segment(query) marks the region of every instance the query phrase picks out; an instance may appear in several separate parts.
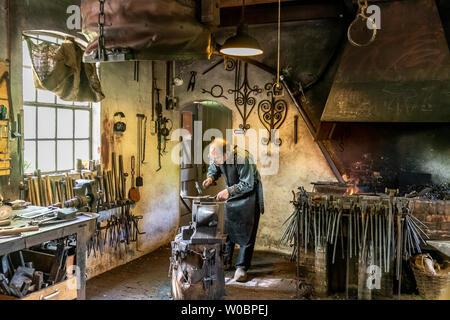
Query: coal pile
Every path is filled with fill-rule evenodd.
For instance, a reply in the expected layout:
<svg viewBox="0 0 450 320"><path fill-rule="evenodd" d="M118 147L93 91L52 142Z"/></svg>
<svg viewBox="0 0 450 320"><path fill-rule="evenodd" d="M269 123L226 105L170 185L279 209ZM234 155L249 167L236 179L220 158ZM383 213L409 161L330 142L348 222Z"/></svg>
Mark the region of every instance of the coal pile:
<svg viewBox="0 0 450 320"><path fill-rule="evenodd" d="M404 196L412 198L413 197L418 197L422 199L431 200L450 200L450 183L443 183L441 184L435 184L431 185L419 186L414 185L408 186L404 192Z"/></svg>

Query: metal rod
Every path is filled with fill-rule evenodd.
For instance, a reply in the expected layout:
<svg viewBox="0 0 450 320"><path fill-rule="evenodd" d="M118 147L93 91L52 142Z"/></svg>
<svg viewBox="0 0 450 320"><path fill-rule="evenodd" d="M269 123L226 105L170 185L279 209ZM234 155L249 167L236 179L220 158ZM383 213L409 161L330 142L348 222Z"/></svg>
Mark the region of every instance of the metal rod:
<svg viewBox="0 0 450 320"><path fill-rule="evenodd" d="M24 38L33 39L35 40L44 42L52 44L59 46L61 46L61 44L59 44L56 42L48 40L38 38L38 37L31 36L27 35L23 35Z"/></svg>
<svg viewBox="0 0 450 320"><path fill-rule="evenodd" d="M343 211L339 211L338 218L337 217L336 235L334 240L334 244L333 255L332 262L334 265L335 259L335 254L336 250L337 240L339 229L340 220L342 212Z"/></svg>

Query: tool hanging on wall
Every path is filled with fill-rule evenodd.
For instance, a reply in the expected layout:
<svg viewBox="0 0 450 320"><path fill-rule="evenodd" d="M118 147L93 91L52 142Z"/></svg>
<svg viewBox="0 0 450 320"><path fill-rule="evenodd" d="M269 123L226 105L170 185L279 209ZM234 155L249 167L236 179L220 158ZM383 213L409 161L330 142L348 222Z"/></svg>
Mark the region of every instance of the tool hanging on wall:
<svg viewBox="0 0 450 320"><path fill-rule="evenodd" d="M114 120L116 117L120 117L121 120L120 120L116 121L114 124L114 133L121 133L125 132L127 128L126 123L122 121L122 119L125 119L125 114L122 112L116 112L114 115Z"/></svg>
<svg viewBox="0 0 450 320"><path fill-rule="evenodd" d="M128 175L124 170L123 160L123 156L121 155L119 155L119 182L121 189L120 200L122 201L126 200L126 180L128 176Z"/></svg>
<svg viewBox="0 0 450 320"><path fill-rule="evenodd" d="M195 71L191 71L191 75L189 83L187 88L187 92L191 91L192 93L195 89L196 85L196 80L197 72Z"/></svg>
<svg viewBox="0 0 450 320"><path fill-rule="evenodd" d="M298 130L299 116L296 115L294 118L294 144L297 144L298 142Z"/></svg>
<svg viewBox="0 0 450 320"><path fill-rule="evenodd" d="M152 114L151 119L150 132L152 136L156 135L157 131L156 126L155 114L156 108L156 93L155 95L157 88L157 80L155 75L155 71L156 65L154 61L152 61Z"/></svg>
<svg viewBox="0 0 450 320"><path fill-rule="evenodd" d="M178 100L175 96L175 90L174 86L176 85L175 81L174 66L174 62L172 61L167 61L166 64L166 110L174 110L177 106Z"/></svg>
<svg viewBox="0 0 450 320"><path fill-rule="evenodd" d="M114 151L111 158L112 159L111 166L112 164L112 168L113 182L112 182L114 186L114 193L115 197L114 200L117 201L118 201L121 193L120 190L120 185L118 179L117 170L116 159L116 155Z"/></svg>
<svg viewBox="0 0 450 320"><path fill-rule="evenodd" d="M129 191L128 198L133 201L136 203L140 201L140 194L139 189L135 187L135 156L132 156L131 159L131 173L132 185Z"/></svg>
<svg viewBox="0 0 450 320"><path fill-rule="evenodd" d="M146 129L147 117L143 114L137 114L138 124L138 133L137 137L138 153L138 175L136 179L136 186L138 187L142 187L143 185L143 178L141 174L141 165L145 163L145 159L146 133Z"/></svg>
<svg viewBox="0 0 450 320"><path fill-rule="evenodd" d="M157 94L156 111L157 119L156 124L158 144L158 155L159 157L158 162L159 168L158 166L157 172L162 169L161 161L161 157L166 153L166 149L168 138L173 128L173 121L163 116L163 110L162 105L160 102L160 89L156 89Z"/></svg>
<svg viewBox="0 0 450 320"><path fill-rule="evenodd" d="M147 118L148 117L143 114L137 114L138 120L138 126L139 134L141 138L140 149L141 160L141 164L145 164L146 154L146 145L147 125Z"/></svg>
<svg viewBox="0 0 450 320"><path fill-rule="evenodd" d="M134 81L139 82L140 70L140 65L139 61L135 61L134 64Z"/></svg>
<svg viewBox="0 0 450 320"><path fill-rule="evenodd" d="M141 232L138 227L139 221L143 219L143 216L137 216L133 215L130 209L131 205L130 201L124 201L123 204L108 210L108 218L98 222L97 225L97 229L93 236L87 241L87 255L89 258L93 252L95 258L98 250L102 254L105 247L109 247L112 253L118 253L120 259L122 255L122 244L127 252L130 248L129 247L132 242L136 242L136 250L139 251L138 241L139 235L145 234L145 232Z"/></svg>

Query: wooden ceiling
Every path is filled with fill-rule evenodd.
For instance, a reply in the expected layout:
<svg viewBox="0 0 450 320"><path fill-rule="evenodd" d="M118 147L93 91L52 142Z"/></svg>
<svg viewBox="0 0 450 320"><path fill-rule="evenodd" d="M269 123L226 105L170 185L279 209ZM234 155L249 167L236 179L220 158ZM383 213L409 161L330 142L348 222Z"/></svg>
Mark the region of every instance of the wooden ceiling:
<svg viewBox="0 0 450 320"><path fill-rule="evenodd" d="M281 19L282 22L331 18L336 18L342 16L343 10L343 1L329 0L282 0ZM276 23L278 16L278 0L245 0L246 9L245 12L245 22L249 24L253 24ZM242 0L221 0L220 25L223 27L237 25L240 21L242 4Z"/></svg>
<svg viewBox="0 0 450 320"><path fill-rule="evenodd" d="M243 1L241 0L221 0L220 2L220 6L221 8L234 7L238 7L242 6ZM278 3L278 0L245 0L245 4L251 6L251 5L255 5L271 3ZM281 0L281 2L295 2L295 0Z"/></svg>
<svg viewBox="0 0 450 320"><path fill-rule="evenodd" d="M243 3L243 0L220 0L220 7L223 8L237 7L241 7ZM316 0L281 0L282 3L310 4L320 4L324 2L330 2L332 1ZM278 0L245 0L245 5L248 6L268 4L278 3ZM352 4L357 5L357 0L336 0L332 2L338 3L339 2L344 2L348 5ZM399 1L403 1L401 0L368 0L369 4L372 3L380 2Z"/></svg>

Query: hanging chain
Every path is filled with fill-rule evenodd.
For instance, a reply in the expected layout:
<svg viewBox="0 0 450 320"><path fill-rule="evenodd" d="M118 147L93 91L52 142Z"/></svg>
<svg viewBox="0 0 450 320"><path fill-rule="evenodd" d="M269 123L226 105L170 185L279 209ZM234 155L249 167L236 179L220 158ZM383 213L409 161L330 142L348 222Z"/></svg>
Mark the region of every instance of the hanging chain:
<svg viewBox="0 0 450 320"><path fill-rule="evenodd" d="M281 85L280 84L280 63L281 43L281 0L278 0L278 33L277 37L278 43L277 51L278 49L277 66L277 74L276 89L280 89Z"/></svg>
<svg viewBox="0 0 450 320"><path fill-rule="evenodd" d="M358 0L359 14L365 18L368 18L365 13L368 6L367 0Z"/></svg>
<svg viewBox="0 0 450 320"><path fill-rule="evenodd" d="M366 15L366 9L368 8L368 4L367 0L357 0L358 4L358 12L354 20L350 25L347 32L347 36L350 43L355 46L360 47L367 46L371 44L375 39L377 31L377 27L374 19ZM364 22L369 21L372 25L372 35L369 41L365 43L361 44L354 41L351 36L351 30L354 25L358 19L359 18Z"/></svg>
<svg viewBox="0 0 450 320"><path fill-rule="evenodd" d="M98 46L99 60L101 61L105 61L105 44L104 29L106 21L106 16L104 10L105 0L98 0L99 2L99 12L98 23L99 31Z"/></svg>

